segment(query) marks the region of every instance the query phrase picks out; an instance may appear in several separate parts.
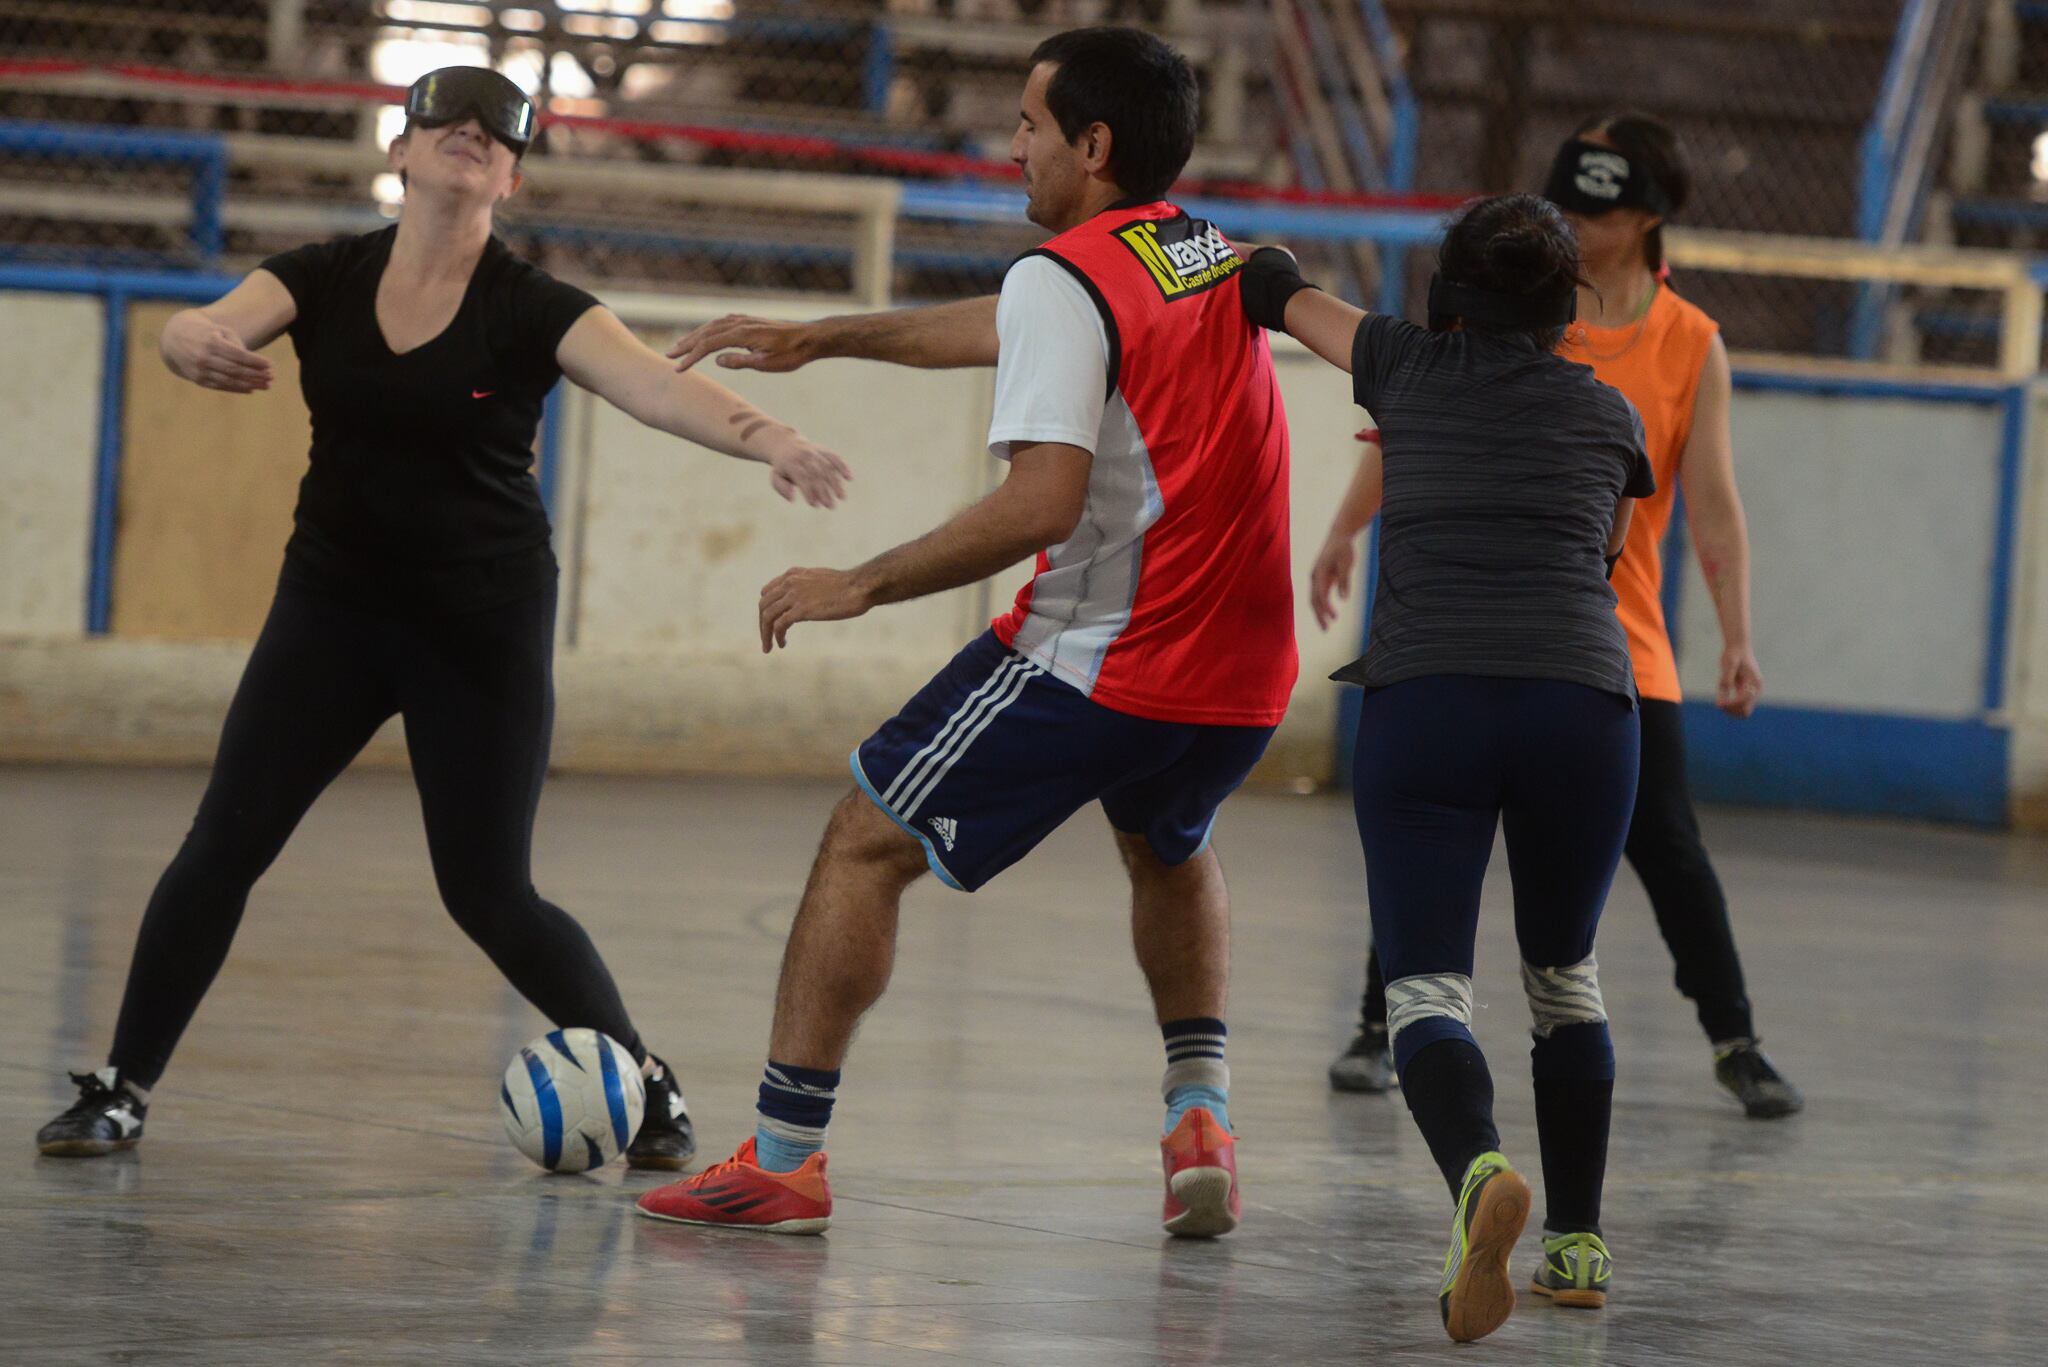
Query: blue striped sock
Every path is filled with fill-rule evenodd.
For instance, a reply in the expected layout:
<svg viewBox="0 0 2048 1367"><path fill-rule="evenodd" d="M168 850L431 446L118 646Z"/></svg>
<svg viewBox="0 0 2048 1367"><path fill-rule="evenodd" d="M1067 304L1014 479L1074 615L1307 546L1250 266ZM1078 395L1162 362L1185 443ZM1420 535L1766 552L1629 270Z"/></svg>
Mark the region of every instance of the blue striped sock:
<svg viewBox="0 0 2048 1367"><path fill-rule="evenodd" d="M1215 1018L1190 1018L1161 1024L1168 1064L1161 1086L1167 1109L1163 1133L1171 1133L1187 1110L1197 1107L1207 1109L1227 1132L1230 1127L1227 1105L1229 1074L1225 1058L1227 1028L1222 1020Z"/></svg>
<svg viewBox="0 0 2048 1367"><path fill-rule="evenodd" d="M763 1170L776 1172L794 1171L812 1154L823 1150L841 1071L805 1068L771 1061L766 1065L759 1089L757 1107L756 1161Z"/></svg>

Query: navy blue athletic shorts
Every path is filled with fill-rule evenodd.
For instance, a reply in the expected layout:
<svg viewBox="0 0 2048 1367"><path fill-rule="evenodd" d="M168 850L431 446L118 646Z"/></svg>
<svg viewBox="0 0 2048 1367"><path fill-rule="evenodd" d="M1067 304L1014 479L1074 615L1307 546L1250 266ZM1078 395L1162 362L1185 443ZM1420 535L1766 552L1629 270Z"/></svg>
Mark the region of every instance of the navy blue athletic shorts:
<svg viewBox="0 0 2048 1367"><path fill-rule="evenodd" d="M971 643L851 756L852 775L869 797L924 846L932 870L950 887L972 892L1017 861L1084 805L1099 799L1113 828L1143 838L1163 863L1177 866L1206 849L1217 810L1262 756L1275 728L1186 724L1140 718L1102 707L1001 642L991 631Z"/></svg>

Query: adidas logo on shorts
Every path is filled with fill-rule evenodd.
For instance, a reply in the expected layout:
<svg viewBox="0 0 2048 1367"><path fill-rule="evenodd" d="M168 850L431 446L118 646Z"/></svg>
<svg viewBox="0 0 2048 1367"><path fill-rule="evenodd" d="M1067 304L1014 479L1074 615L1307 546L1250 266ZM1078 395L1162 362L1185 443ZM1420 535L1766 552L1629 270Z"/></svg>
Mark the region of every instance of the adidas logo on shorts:
<svg viewBox="0 0 2048 1367"><path fill-rule="evenodd" d="M947 851L951 852L954 848L958 832L958 822L951 818L932 818L929 823L942 840Z"/></svg>

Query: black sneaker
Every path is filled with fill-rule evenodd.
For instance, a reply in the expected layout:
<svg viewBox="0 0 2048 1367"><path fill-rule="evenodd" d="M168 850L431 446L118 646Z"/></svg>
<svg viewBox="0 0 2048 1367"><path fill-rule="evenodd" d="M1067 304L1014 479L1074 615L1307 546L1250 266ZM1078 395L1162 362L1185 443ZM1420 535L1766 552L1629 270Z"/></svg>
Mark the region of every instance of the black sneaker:
<svg viewBox="0 0 2048 1367"><path fill-rule="evenodd" d="M1804 1109L1803 1094L1773 1067L1754 1040L1735 1040L1716 1047L1714 1069L1717 1080L1741 1102L1749 1118L1768 1119L1789 1116Z"/></svg>
<svg viewBox="0 0 2048 1367"><path fill-rule="evenodd" d="M37 1142L41 1154L52 1156L101 1156L134 1147L142 1136L147 1107L125 1086L116 1068L109 1066L95 1072L70 1074L71 1081L81 1090L78 1101L38 1131Z"/></svg>
<svg viewBox="0 0 2048 1367"><path fill-rule="evenodd" d="M657 1057L649 1054L652 1072L645 1080L646 1106L642 1123L627 1153L628 1166L635 1169L682 1170L696 1153L697 1142L684 1098L668 1065Z"/></svg>
<svg viewBox="0 0 2048 1367"><path fill-rule="evenodd" d="M1385 1093L1397 1084L1389 1037L1384 1027L1362 1027L1345 1051L1330 1064L1328 1071L1330 1085L1334 1090L1355 1093Z"/></svg>

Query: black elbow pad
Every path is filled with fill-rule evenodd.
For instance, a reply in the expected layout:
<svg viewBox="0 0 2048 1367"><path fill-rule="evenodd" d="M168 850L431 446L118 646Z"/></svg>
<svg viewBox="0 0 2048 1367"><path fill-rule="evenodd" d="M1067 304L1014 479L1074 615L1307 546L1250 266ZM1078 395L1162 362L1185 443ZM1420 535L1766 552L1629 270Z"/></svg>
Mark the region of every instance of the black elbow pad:
<svg viewBox="0 0 2048 1367"><path fill-rule="evenodd" d="M1263 247L1253 253L1241 273L1241 293L1244 310L1252 322L1270 331L1285 331L1284 317L1287 303L1298 291L1313 287L1301 276L1295 257L1281 248Z"/></svg>

